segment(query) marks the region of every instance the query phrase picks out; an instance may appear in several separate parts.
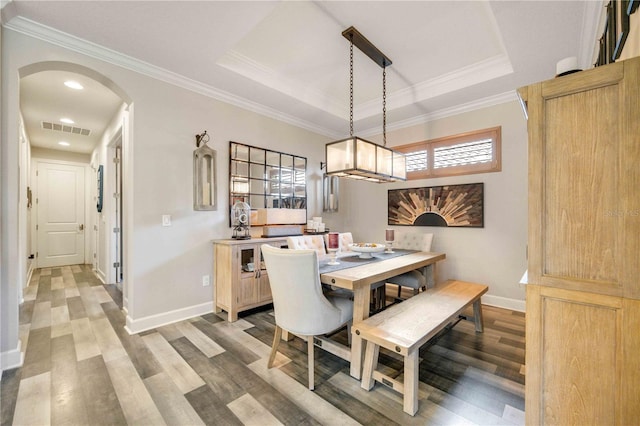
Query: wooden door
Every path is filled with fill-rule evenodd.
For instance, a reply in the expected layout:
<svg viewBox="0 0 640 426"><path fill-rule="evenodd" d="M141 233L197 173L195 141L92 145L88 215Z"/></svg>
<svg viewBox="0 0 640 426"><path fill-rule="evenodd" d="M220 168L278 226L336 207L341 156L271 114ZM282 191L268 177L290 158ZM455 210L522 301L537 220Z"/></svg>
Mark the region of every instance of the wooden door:
<svg viewBox="0 0 640 426"><path fill-rule="evenodd" d="M529 280L537 284L621 296L626 294L640 296L637 276L630 276L627 268L637 268L637 252L630 251L632 237L624 222L635 221L630 215L639 208L636 194L639 178L637 163L638 144L635 136L630 135L625 126L638 120L637 100L635 112L629 109L627 97L633 91L625 69L625 63L617 63L529 87L530 139L529 154Z"/></svg>
<svg viewBox="0 0 640 426"><path fill-rule="evenodd" d="M640 263L638 259L640 235L640 197L636 194L640 183L640 145L637 140L640 130L640 57L529 86L519 92L528 103L529 122L529 245L527 302L526 359L526 424L633 424L640 416L640 375L636 358L640 345L638 314L629 310L640 306Z"/></svg>
<svg viewBox="0 0 640 426"><path fill-rule="evenodd" d="M85 257L84 218L85 205L84 172L84 166L39 161L37 167L37 182L38 186L37 203L37 237L38 267L47 267L60 266L84 263Z"/></svg>

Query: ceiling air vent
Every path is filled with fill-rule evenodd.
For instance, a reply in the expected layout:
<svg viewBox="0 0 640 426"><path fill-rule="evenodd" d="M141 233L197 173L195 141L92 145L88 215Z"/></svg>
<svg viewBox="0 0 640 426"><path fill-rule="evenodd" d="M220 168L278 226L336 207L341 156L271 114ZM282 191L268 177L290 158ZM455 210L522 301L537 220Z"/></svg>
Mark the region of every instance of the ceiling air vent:
<svg viewBox="0 0 640 426"><path fill-rule="evenodd" d="M48 130L60 131L63 132L68 133L85 136L89 136L91 134L91 130L63 124L42 121L42 128Z"/></svg>

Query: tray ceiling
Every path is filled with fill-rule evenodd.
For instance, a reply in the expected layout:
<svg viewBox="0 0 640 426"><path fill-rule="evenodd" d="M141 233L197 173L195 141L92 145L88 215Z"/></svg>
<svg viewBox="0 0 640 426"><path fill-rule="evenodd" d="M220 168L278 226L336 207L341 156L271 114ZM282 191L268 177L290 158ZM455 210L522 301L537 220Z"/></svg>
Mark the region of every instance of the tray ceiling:
<svg viewBox="0 0 640 426"><path fill-rule="evenodd" d="M601 11L601 2L577 1L339 1L323 2L297 1L206 1L202 2L140 1L62 1L13 1L3 11L4 25L11 29L55 38L55 43L70 47L76 38L89 42L89 48L117 63L119 54L130 69L152 67L160 78L206 93L332 137L345 136L348 132L349 43L340 33L352 24L394 62L387 70L387 95L388 129L397 128L467 106L482 105L494 99L507 100L517 87L554 77L556 61L568 56L577 56L583 69L590 67ZM381 128L382 69L354 48L354 115L356 132L362 135L379 133ZM39 120L52 120L50 115Z"/></svg>

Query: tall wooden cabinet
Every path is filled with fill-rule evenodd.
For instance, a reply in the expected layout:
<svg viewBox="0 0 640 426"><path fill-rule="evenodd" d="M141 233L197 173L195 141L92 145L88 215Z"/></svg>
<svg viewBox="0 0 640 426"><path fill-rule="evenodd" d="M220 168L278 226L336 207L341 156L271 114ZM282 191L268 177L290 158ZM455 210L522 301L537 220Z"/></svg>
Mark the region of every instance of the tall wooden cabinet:
<svg viewBox="0 0 640 426"><path fill-rule="evenodd" d="M526 418L527 425L549 424L562 425L631 425L640 422L640 57L524 87L519 92L528 110L529 154L528 284L526 295Z"/></svg>
<svg viewBox="0 0 640 426"><path fill-rule="evenodd" d="M224 310L228 312L228 321L232 322L238 320L238 313L250 309L271 303L272 299L267 272L263 262L260 248L262 244L269 244L278 247L286 246L286 239L270 238L256 238L248 240L218 240L214 241L215 311ZM253 263L253 268L249 267Z"/></svg>

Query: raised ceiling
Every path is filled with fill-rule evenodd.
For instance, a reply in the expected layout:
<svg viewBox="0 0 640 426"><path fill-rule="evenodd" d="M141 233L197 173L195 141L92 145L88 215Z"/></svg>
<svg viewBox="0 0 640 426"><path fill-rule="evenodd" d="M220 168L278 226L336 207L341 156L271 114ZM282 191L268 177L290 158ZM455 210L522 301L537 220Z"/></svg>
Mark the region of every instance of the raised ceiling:
<svg viewBox="0 0 640 426"><path fill-rule="evenodd" d="M71 48L78 45L78 38L88 42L82 48L95 56L332 137L345 136L348 132L349 43L340 33L352 24L394 62L387 70L387 95L388 129L394 129L458 111L515 98L514 91L517 87L553 77L557 60L576 55L582 68L590 67L603 2L579 1L342 1L319 2L297 1L117 1L13 1L3 11L5 26ZM356 49L355 59L355 131L361 135L381 133L381 69Z"/></svg>

